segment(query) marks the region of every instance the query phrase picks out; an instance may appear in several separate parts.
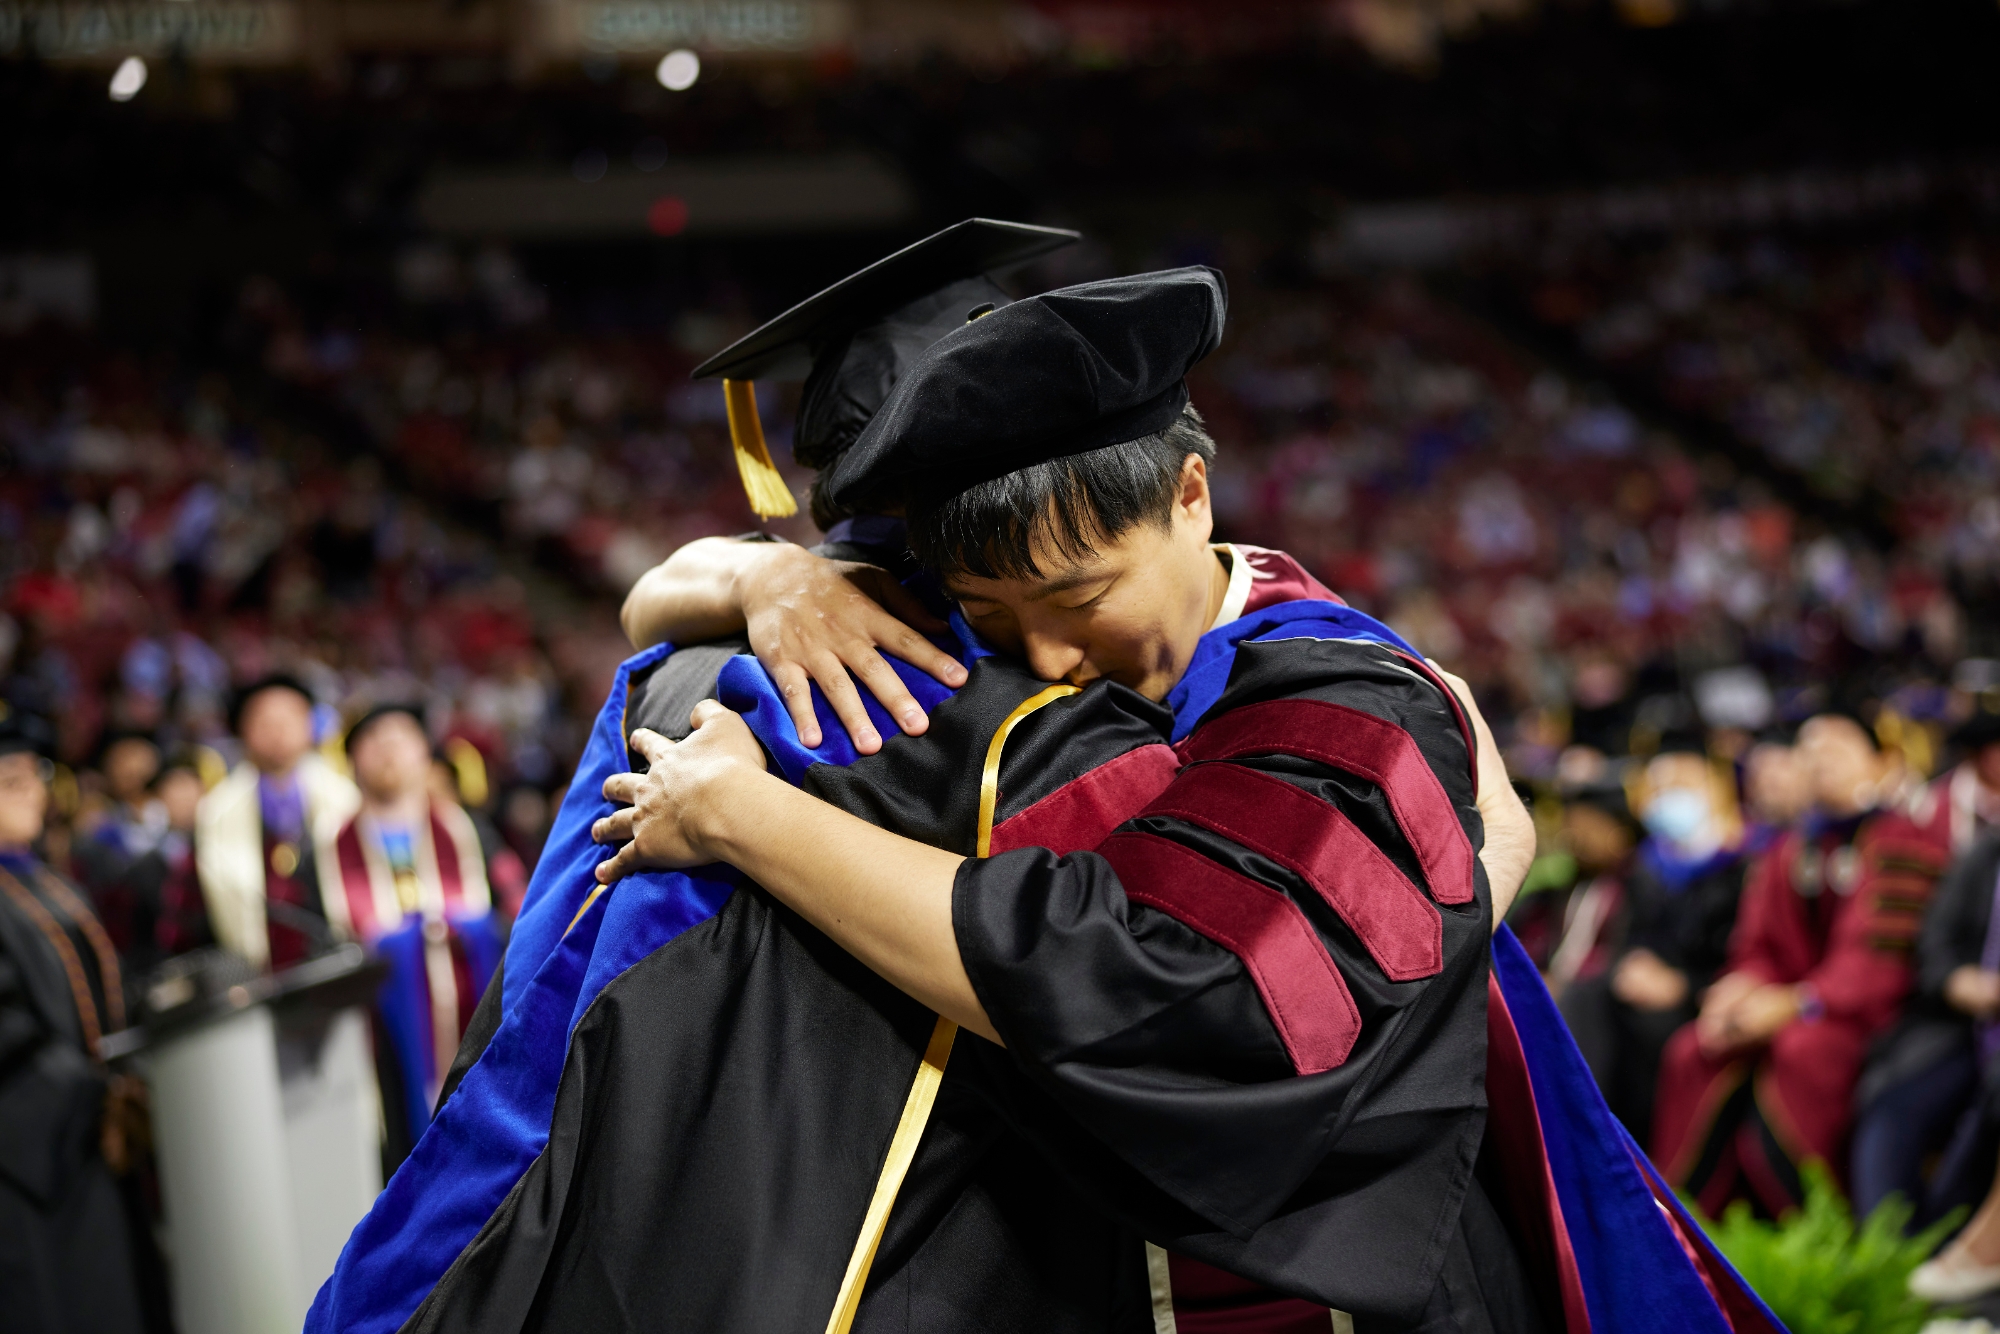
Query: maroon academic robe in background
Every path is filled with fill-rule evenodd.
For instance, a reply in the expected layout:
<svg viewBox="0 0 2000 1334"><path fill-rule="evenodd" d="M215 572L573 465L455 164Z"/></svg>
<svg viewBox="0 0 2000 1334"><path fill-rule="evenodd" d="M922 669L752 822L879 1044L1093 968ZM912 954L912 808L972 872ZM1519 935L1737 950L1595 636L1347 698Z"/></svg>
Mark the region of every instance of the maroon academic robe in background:
<svg viewBox="0 0 2000 1334"><path fill-rule="evenodd" d="M1770 983L1806 986L1812 999L1805 1015L1782 1028L1766 1046L1716 1057L1701 1052L1692 1022L1671 1039L1662 1063L1651 1153L1671 1184L1690 1193L1712 1214L1733 1198L1751 1198L1775 1215L1801 1200L1799 1166L1815 1158L1842 1170L1855 1086L1870 1041L1891 1023L1911 984L1912 951L1924 900L1912 890L1904 863L1912 851L1894 822L1876 817L1787 832L1749 872L1727 970Z"/></svg>

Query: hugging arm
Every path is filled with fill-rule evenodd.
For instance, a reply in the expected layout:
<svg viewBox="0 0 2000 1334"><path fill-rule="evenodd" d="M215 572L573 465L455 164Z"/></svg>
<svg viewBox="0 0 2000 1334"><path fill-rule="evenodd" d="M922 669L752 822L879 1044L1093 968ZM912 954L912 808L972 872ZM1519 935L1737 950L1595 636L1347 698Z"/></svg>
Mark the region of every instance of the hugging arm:
<svg viewBox="0 0 2000 1334"><path fill-rule="evenodd" d="M621 627L637 649L664 642L687 645L742 633L779 688L804 744L815 747L822 740L809 686L816 683L863 755L879 750L881 740L861 701L855 682L868 689L908 735L919 735L926 729L926 715L883 657L885 653L904 659L951 687L964 683L961 665L923 636L946 628L884 569L867 563L827 559L793 543L708 537L686 545L635 582L621 610Z"/></svg>
<svg viewBox="0 0 2000 1334"><path fill-rule="evenodd" d="M1495 931L1503 923L1533 861L1536 848L1536 835L1531 815L1514 789L1492 733L1466 682L1431 661L1430 665L1458 696L1475 736L1478 793L1475 801L1484 825L1484 839L1479 858L1487 873L1492 900L1492 924Z"/></svg>
<svg viewBox="0 0 2000 1334"><path fill-rule="evenodd" d="M762 749L740 717L712 700L695 709L695 732L680 744L643 729L632 734L631 746L652 763L648 773L616 775L604 785L607 798L632 805L599 822L593 833L599 842L624 844L616 856L599 866L598 879L608 883L639 867L727 863L741 871L899 989L967 1029L997 1042L997 1034L969 984L952 929L952 887L963 858L875 827L765 772Z"/></svg>

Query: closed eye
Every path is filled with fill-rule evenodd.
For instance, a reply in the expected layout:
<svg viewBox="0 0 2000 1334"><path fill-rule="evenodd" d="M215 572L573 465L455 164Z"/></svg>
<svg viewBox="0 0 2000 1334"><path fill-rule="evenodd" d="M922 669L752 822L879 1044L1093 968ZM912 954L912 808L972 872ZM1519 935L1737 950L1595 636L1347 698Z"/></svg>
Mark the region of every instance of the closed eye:
<svg viewBox="0 0 2000 1334"><path fill-rule="evenodd" d="M1072 611L1086 610L1100 603L1116 584L1115 579L1108 582L1093 595L1080 602L1069 604L1058 604L1063 610Z"/></svg>

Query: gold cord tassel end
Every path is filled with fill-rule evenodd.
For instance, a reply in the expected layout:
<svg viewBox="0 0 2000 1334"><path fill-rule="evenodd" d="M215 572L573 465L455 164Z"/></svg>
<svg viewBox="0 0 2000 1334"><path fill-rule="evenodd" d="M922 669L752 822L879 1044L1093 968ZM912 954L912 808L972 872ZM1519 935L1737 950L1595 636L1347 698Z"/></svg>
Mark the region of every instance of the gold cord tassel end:
<svg viewBox="0 0 2000 1334"><path fill-rule="evenodd" d="M734 455L751 508L762 519L797 514L797 503L772 459L761 428L752 381L724 379L723 385Z"/></svg>

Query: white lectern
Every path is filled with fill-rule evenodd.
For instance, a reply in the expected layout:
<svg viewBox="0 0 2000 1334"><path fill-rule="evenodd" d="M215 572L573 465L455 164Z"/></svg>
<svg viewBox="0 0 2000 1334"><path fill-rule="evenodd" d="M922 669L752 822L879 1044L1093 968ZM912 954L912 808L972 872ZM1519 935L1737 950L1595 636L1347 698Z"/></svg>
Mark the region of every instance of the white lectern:
<svg viewBox="0 0 2000 1334"><path fill-rule="evenodd" d="M366 1007L385 970L350 943L279 974L254 976L165 1010L145 1027L107 1039L107 1056L128 1064L148 1082L167 1234L165 1240L176 1321L183 1334L297 1334L316 1289L332 1271L344 1241L380 1191L381 1108Z"/></svg>

